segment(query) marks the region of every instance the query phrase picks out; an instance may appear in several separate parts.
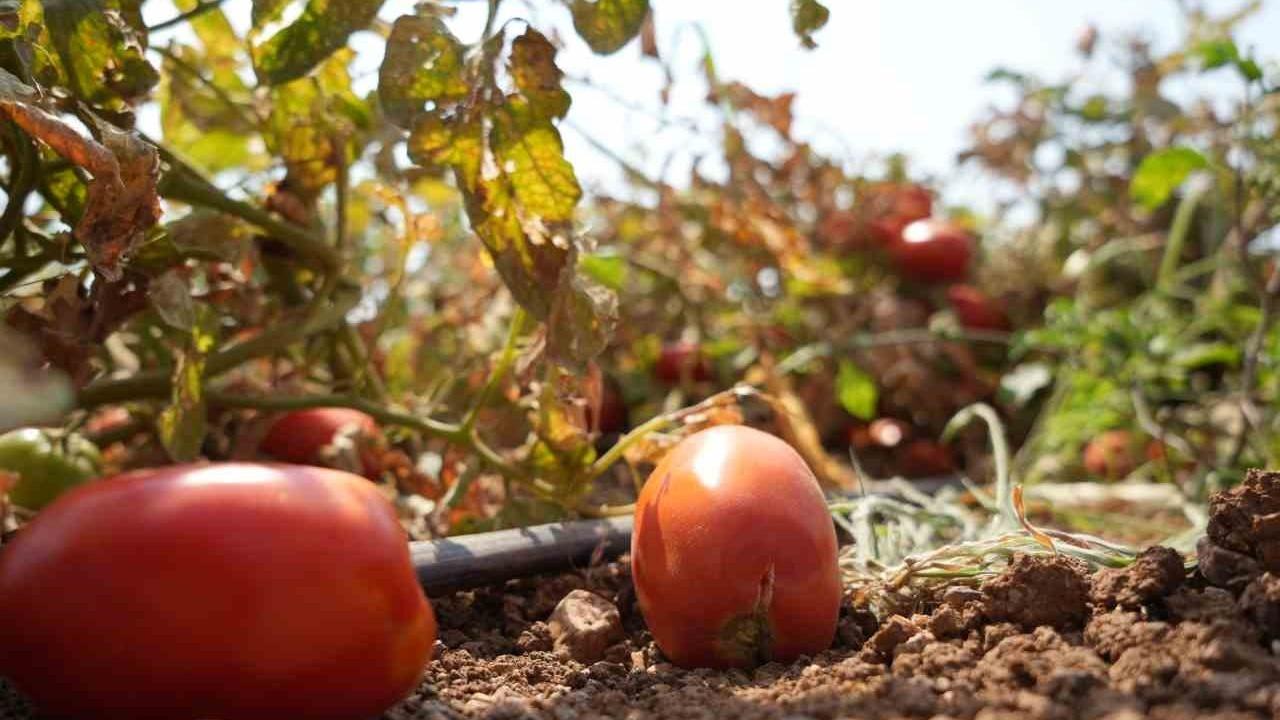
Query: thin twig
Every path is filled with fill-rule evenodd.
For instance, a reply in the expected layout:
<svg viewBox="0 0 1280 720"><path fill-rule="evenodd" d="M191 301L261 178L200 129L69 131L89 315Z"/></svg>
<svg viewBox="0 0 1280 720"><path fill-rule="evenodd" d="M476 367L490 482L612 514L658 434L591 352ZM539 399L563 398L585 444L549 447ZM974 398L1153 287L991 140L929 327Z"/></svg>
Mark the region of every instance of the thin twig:
<svg viewBox="0 0 1280 720"><path fill-rule="evenodd" d="M172 27L195 18L222 5L223 0L201 0L197 5L190 10L181 13L173 17L155 24L146 28L148 33L152 33Z"/></svg>

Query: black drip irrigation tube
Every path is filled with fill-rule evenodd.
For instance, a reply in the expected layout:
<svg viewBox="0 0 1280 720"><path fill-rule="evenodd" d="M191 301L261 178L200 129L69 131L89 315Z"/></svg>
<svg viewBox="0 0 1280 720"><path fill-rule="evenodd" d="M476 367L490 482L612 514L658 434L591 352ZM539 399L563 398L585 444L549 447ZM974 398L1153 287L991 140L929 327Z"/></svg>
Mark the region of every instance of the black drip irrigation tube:
<svg viewBox="0 0 1280 720"><path fill-rule="evenodd" d="M513 579L586 567L594 561L612 560L630 550L633 521L631 516L562 522L410 543L410 554L419 582L430 596L434 596L501 583ZM931 494L943 487L958 484L959 477L943 477L911 481L912 486ZM869 483L865 491L869 494L893 494L892 489L882 483Z"/></svg>

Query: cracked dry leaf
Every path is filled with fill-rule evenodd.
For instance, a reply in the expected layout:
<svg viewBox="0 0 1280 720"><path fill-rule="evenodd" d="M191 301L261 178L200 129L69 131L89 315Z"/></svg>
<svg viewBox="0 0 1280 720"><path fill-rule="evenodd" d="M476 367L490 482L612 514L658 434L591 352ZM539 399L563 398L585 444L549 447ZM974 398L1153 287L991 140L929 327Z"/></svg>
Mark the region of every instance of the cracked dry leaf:
<svg viewBox="0 0 1280 720"><path fill-rule="evenodd" d="M102 142L83 136L59 117L37 105L38 93L10 73L0 68L0 113L6 115L21 129L91 175L83 212L75 227L74 236L85 246L94 269L111 281L121 278L120 262L150 228L159 220L161 213L157 191L159 160L157 150L135 133L124 131L104 122L95 120Z"/></svg>

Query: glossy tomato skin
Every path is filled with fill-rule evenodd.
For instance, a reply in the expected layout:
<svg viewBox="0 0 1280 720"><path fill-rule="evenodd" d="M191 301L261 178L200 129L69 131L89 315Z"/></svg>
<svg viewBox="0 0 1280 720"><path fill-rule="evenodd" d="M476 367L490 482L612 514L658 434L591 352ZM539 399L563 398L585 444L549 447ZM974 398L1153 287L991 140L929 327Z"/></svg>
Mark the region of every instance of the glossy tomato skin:
<svg viewBox="0 0 1280 720"><path fill-rule="evenodd" d="M680 384L685 377L694 382L705 382L714 378L710 362L697 343L685 341L667 343L662 348L654 367L654 377L664 384L671 386Z"/></svg>
<svg viewBox="0 0 1280 720"><path fill-rule="evenodd" d="M33 510L42 509L67 490L90 480L101 471L101 455L94 444L78 434L64 434L57 431L38 428L23 428L0 435L0 470L17 476L17 482L8 495L14 504Z"/></svg>
<svg viewBox="0 0 1280 720"><path fill-rule="evenodd" d="M323 407L298 410L286 413L272 424L259 445L262 452L280 461L313 466L322 462L324 448L332 443L336 436L347 428L355 428L363 438L373 438L379 431L375 420L365 413L349 408ZM365 476L375 476L380 470L377 454L362 447L361 462Z"/></svg>
<svg viewBox="0 0 1280 720"><path fill-rule="evenodd" d="M1008 331L1011 326L1007 315L1001 304L975 287L968 285L955 285L947 289L947 301L962 327L979 330Z"/></svg>
<svg viewBox="0 0 1280 720"><path fill-rule="evenodd" d="M673 663L687 667L745 667L769 660L785 661L827 649L833 640L841 597L834 528L815 477L796 451L777 437L744 426L718 426L690 436L669 452L650 477L637 503L632 543L633 577L641 610L658 646Z"/></svg>
<svg viewBox="0 0 1280 720"><path fill-rule="evenodd" d="M924 219L907 224L902 231L900 240L889 247L890 254L899 273L906 278L923 283L959 282L967 277L973 254L973 237L961 227L948 221L937 219Z"/></svg>
<svg viewBox="0 0 1280 720"><path fill-rule="evenodd" d="M0 669L48 715L69 719L142 720L262 720L285 717L301 720L349 720L376 716L413 689L431 655L437 625L410 563L407 541L390 506L367 479L327 468L247 463L170 466L136 472L83 485L50 505L0 553Z"/></svg>

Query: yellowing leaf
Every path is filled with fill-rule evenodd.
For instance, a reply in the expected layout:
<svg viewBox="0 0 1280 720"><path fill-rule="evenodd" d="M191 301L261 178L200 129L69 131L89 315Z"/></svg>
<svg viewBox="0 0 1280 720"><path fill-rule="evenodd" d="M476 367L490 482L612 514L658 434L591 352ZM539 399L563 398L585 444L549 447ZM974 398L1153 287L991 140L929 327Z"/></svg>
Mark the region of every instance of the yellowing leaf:
<svg viewBox="0 0 1280 720"><path fill-rule="evenodd" d="M254 58L255 71L260 81L268 85L276 86L302 78L332 54L344 46L351 33L365 28L373 21L382 0L310 0L300 16L291 24L278 32L263 44L255 49Z"/></svg>
<svg viewBox="0 0 1280 720"><path fill-rule="evenodd" d="M620 49L638 34L649 11L649 0L573 0L571 8L575 28L595 53L610 54Z"/></svg>
<svg viewBox="0 0 1280 720"><path fill-rule="evenodd" d="M407 15L397 18L392 28L379 74L378 95L384 113L394 124L409 128L418 116L424 113L429 102L437 106L466 97L468 90L463 74L462 47L439 18Z"/></svg>

